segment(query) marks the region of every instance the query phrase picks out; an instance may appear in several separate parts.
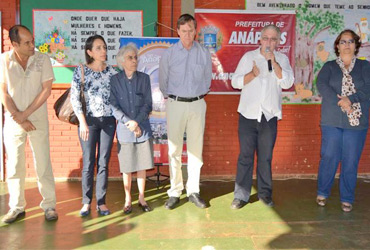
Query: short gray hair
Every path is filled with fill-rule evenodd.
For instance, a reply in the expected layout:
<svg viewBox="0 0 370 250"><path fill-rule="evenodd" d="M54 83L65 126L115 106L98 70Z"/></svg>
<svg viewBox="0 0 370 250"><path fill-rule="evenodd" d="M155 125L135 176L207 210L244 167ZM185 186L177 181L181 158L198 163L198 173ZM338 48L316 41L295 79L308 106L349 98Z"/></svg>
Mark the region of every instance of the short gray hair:
<svg viewBox="0 0 370 250"><path fill-rule="evenodd" d="M133 51L136 55L137 57L138 53L138 50L135 44L131 42L126 45L120 48L116 56L117 65L121 70L123 69L122 64L123 62L124 64L124 57L127 52Z"/></svg>
<svg viewBox="0 0 370 250"><path fill-rule="evenodd" d="M281 32L280 28L279 28L273 24L268 25L264 26L264 27L261 31L261 37L265 31L269 29L275 30L277 32L278 38L280 41Z"/></svg>

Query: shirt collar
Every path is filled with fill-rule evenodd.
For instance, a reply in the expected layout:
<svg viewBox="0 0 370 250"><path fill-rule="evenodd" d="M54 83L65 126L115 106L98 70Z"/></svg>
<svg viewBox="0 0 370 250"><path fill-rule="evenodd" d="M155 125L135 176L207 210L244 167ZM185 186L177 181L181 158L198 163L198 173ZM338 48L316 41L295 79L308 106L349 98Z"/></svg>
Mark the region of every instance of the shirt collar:
<svg viewBox="0 0 370 250"><path fill-rule="evenodd" d="M134 72L131 79L128 78L125 72L125 70L122 71L124 76L125 80L132 80L136 78L137 76L137 71Z"/></svg>
<svg viewBox="0 0 370 250"><path fill-rule="evenodd" d="M183 50L184 49L185 49L180 39L178 42L179 49ZM195 46L196 42L194 41L193 40L192 46L189 51L193 49L196 45Z"/></svg>
<svg viewBox="0 0 370 250"><path fill-rule="evenodd" d="M9 59L9 61L13 61L18 63L18 61L16 59L15 51L13 48L10 52ZM29 58L27 62L27 68L34 60L35 56L37 52L36 50L35 53L35 54L29 57Z"/></svg>

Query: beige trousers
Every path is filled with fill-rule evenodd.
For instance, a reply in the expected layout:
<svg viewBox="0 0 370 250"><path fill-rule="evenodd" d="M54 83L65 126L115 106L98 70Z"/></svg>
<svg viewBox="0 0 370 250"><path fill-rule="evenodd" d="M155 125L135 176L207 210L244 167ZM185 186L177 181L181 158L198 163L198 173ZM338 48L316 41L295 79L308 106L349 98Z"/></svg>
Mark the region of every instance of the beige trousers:
<svg viewBox="0 0 370 250"><path fill-rule="evenodd" d="M167 126L169 155L170 173L170 179L171 187L167 192L169 197L180 197L181 193L184 188L181 168L182 164L181 155L182 157L183 142L184 132L186 132L186 136L188 163L187 167L188 177L186 185L187 196L193 193L199 193L199 189L200 171L203 164L202 152L203 150L203 140L205 124L206 103L203 99L192 102L181 102L168 98L166 105L166 110Z"/></svg>
<svg viewBox="0 0 370 250"><path fill-rule="evenodd" d="M9 207L12 209L25 209L26 203L24 194L25 186L26 168L25 164L26 162L25 151L26 141L28 136L34 159L34 166L36 171L39 191L43 198L40 204L41 209L54 208L56 204L55 183L50 158L49 135L48 121L46 116L46 121L32 122L37 129L28 133L24 130L9 117L6 117L4 127L4 142L7 155L7 161L6 166L9 197Z"/></svg>

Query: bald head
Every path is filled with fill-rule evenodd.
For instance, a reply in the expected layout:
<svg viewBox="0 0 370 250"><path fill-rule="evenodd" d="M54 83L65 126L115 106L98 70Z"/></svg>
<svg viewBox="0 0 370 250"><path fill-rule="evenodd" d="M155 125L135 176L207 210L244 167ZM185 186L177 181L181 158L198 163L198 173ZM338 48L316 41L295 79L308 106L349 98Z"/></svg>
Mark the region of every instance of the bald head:
<svg viewBox="0 0 370 250"><path fill-rule="evenodd" d="M21 42L20 32L23 33L25 32L31 34L30 30L25 26L21 25L16 25L12 27L11 27L9 31L9 37L12 43L14 42L19 43Z"/></svg>
<svg viewBox="0 0 370 250"><path fill-rule="evenodd" d="M27 27L21 25L17 25L12 27L9 31L9 36L11 40L12 45L15 51L17 52L18 56L21 56L25 58L34 55L35 51L34 41L33 36Z"/></svg>

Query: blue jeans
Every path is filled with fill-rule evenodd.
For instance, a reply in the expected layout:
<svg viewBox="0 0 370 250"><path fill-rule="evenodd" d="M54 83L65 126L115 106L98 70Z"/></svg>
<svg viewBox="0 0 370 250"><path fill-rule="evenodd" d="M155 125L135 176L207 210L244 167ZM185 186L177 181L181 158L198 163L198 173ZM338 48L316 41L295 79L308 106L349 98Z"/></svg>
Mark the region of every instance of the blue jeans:
<svg viewBox="0 0 370 250"><path fill-rule="evenodd" d="M317 194L326 198L330 196L330 192L332 187L339 163L341 162L340 178L339 182L340 192L340 198L341 202L347 202L352 204L354 200L354 195L357 178L358 165L367 135L367 129L363 130L345 129L328 126L321 126L322 135L321 150L321 157L318 175L318 187Z"/></svg>
<svg viewBox="0 0 370 250"><path fill-rule="evenodd" d="M82 197L83 195L82 204L91 204L93 192L94 170L94 166L97 157L96 195L97 205L101 205L105 204L108 175L108 165L110 157L113 140L116 128L116 122L114 116L106 117L91 117L87 116L86 119L89 129L89 137L87 141L83 141L79 135L79 138L83 153L82 187ZM95 152L98 147L98 153Z"/></svg>

